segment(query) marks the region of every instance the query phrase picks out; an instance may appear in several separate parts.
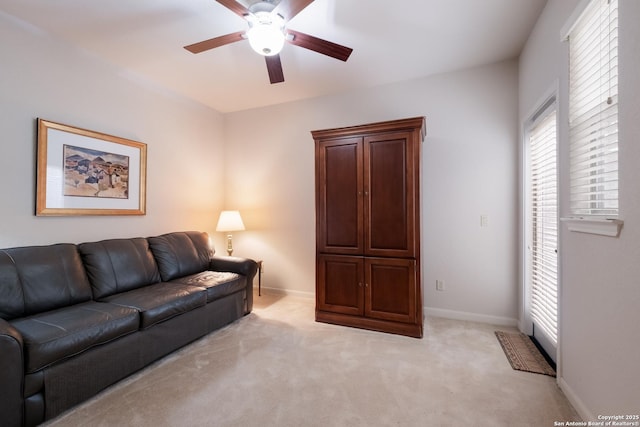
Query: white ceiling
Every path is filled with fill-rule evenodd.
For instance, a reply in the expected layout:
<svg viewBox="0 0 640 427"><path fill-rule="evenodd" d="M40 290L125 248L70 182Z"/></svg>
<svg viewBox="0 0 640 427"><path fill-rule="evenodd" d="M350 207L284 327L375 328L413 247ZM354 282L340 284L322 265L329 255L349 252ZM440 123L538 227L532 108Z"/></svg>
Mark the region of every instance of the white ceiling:
<svg viewBox="0 0 640 427"><path fill-rule="evenodd" d="M236 111L389 83L516 58L547 0L316 0L288 23L289 28L353 48L353 52L347 63L287 43L280 55L286 82L273 85L269 84L264 58L253 52L246 40L195 55L185 50L183 46L247 28L244 20L213 0L0 0L0 10L12 15L131 73L223 112Z"/></svg>

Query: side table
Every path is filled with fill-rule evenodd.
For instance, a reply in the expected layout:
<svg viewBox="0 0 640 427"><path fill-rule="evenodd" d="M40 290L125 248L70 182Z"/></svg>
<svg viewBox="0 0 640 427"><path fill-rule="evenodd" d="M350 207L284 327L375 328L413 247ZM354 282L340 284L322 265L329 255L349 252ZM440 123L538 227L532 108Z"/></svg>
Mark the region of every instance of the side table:
<svg viewBox="0 0 640 427"><path fill-rule="evenodd" d="M259 296L261 296L261 279L263 262L262 260L258 260L256 261L258 268L258 278L259 292Z"/></svg>

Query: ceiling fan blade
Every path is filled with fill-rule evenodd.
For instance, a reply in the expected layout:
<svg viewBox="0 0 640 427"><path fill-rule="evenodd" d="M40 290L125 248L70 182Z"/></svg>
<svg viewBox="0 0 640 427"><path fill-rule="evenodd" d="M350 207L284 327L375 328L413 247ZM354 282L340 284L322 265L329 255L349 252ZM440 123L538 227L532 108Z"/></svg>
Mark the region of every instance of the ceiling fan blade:
<svg viewBox="0 0 640 427"><path fill-rule="evenodd" d="M215 0L219 3L238 15L244 18L244 16L250 13L248 9L246 7L239 3L235 0Z"/></svg>
<svg viewBox="0 0 640 427"><path fill-rule="evenodd" d="M279 14L284 18L285 22L289 21L310 4L315 0L282 0L276 7L273 12L274 13Z"/></svg>
<svg viewBox="0 0 640 427"><path fill-rule="evenodd" d="M300 32L288 29L287 33L293 36L293 39L287 38L287 41L292 44L298 46L335 58L346 62L353 50L353 49Z"/></svg>
<svg viewBox="0 0 640 427"><path fill-rule="evenodd" d="M265 56L265 59L269 76L270 82L272 84L284 82L284 77L280 57L279 55L275 55L271 56Z"/></svg>
<svg viewBox="0 0 640 427"><path fill-rule="evenodd" d="M183 47L187 50L195 54L222 46L228 44L244 40L243 36L245 32L243 31L235 32L196 43Z"/></svg>

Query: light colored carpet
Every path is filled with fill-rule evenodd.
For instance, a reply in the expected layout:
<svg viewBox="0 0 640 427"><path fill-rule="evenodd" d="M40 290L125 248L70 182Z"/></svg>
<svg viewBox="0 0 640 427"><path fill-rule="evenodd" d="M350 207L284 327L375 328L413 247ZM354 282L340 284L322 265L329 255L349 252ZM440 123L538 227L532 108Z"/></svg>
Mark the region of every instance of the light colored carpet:
<svg viewBox="0 0 640 427"><path fill-rule="evenodd" d="M279 426L551 426L556 421L580 420L552 377L512 371L494 334L495 326L429 317L425 323L425 338L417 339L314 322L314 301L306 298L264 294L256 299L254 312L231 325L211 334L118 384L47 424L54 427L71 426Z"/></svg>

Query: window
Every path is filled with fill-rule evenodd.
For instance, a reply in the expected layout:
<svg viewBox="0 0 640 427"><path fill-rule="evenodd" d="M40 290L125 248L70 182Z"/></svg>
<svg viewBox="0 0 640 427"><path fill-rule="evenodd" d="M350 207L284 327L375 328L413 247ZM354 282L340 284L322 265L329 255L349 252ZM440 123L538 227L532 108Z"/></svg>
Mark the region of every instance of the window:
<svg viewBox="0 0 640 427"><path fill-rule="evenodd" d="M570 176L570 215L610 218L616 218L618 214L618 18L618 0L592 0L569 33L570 52L569 79Z"/></svg>

